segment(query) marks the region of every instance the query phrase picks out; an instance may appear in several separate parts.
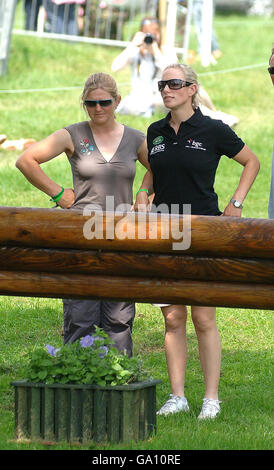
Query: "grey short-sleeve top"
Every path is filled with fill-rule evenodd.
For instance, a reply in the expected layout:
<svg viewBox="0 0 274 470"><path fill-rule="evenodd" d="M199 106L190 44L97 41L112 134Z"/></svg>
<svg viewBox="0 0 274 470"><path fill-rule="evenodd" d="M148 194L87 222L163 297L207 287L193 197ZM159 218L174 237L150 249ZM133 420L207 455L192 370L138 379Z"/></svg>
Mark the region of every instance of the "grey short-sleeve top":
<svg viewBox="0 0 274 470"><path fill-rule="evenodd" d="M72 156L68 158L71 166L73 177L73 183L75 195L75 202L71 208L82 210L87 204L93 204L100 207L103 210L107 210L106 205L106 196L113 196L114 200L114 210L121 204L133 204L132 186L136 171L136 161L138 157L137 152L145 137L143 133L124 125L124 132L119 145L112 158L108 161L104 158L100 151L97 147L90 127L88 121L84 121L65 127L71 136L74 146L74 152Z"/></svg>

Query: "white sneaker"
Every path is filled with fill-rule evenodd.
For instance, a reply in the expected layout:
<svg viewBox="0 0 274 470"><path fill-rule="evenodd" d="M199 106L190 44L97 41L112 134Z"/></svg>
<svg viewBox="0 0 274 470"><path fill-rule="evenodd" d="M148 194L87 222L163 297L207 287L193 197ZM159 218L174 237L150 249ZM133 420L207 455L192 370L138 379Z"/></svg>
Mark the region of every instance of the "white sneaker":
<svg viewBox="0 0 274 470"><path fill-rule="evenodd" d="M157 413L157 415L167 415L177 413L181 411L189 412L189 408L187 400L185 397L175 396L177 395L170 394L170 398L167 401L160 409Z"/></svg>
<svg viewBox="0 0 274 470"><path fill-rule="evenodd" d="M221 401L208 398L204 398L202 408L200 413L198 417L198 419L202 420L203 419L213 419L219 414L220 410L220 402Z"/></svg>

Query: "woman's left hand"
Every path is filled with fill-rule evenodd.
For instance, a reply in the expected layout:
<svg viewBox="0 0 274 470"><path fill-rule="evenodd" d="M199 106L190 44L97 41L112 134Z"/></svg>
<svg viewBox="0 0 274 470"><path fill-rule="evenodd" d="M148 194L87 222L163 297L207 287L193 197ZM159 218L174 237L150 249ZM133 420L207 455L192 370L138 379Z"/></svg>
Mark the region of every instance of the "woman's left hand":
<svg viewBox="0 0 274 470"><path fill-rule="evenodd" d="M242 213L242 209L238 208L236 208L230 201L229 203L226 207L222 215L223 216L237 217L241 217Z"/></svg>
<svg viewBox="0 0 274 470"><path fill-rule="evenodd" d="M260 167L259 161L255 154L251 151L247 145L244 145L241 151L232 159L239 163L244 167L241 175L239 184L237 188L232 197L237 200L243 202L247 194L255 179ZM241 209L234 206L231 201L226 207L222 215L224 216L237 217L241 217Z"/></svg>
<svg viewBox="0 0 274 470"><path fill-rule="evenodd" d="M66 188L62 196L58 202L58 206L59 206L64 209L68 209L72 206L75 201L75 199L74 190L71 188Z"/></svg>

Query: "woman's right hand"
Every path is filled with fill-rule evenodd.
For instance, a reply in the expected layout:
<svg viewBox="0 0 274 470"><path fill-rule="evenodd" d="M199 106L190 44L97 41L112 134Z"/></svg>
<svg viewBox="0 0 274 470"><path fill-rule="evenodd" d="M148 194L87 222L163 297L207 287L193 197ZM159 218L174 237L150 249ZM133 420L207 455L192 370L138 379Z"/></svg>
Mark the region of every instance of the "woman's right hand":
<svg viewBox="0 0 274 470"><path fill-rule="evenodd" d="M132 40L132 45L136 47L140 47L143 43L143 42L145 35L143 32L139 31L134 35L134 36Z"/></svg>
<svg viewBox="0 0 274 470"><path fill-rule="evenodd" d="M62 196L58 202L58 206L59 206L64 209L68 209L73 205L75 201L75 197L74 190L71 188L66 188L68 189L64 189L64 192Z"/></svg>
<svg viewBox="0 0 274 470"><path fill-rule="evenodd" d="M149 212L150 208L150 202L147 194L144 190L136 195L136 200L133 207L133 211L142 212Z"/></svg>

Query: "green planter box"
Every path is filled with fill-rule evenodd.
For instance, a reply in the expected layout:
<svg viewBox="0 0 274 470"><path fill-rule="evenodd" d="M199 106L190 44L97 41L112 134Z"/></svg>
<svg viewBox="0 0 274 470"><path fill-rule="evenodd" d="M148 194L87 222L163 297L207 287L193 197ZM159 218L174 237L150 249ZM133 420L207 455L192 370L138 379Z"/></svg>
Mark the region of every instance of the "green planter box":
<svg viewBox="0 0 274 470"><path fill-rule="evenodd" d="M160 383L160 380L143 381L121 386L112 386L102 387L94 385L81 385L30 383L25 381L11 382L15 389L15 432L17 440L28 439L33 440L79 442L85 443L90 441L99 442L123 442L146 439L156 432L156 384Z"/></svg>

